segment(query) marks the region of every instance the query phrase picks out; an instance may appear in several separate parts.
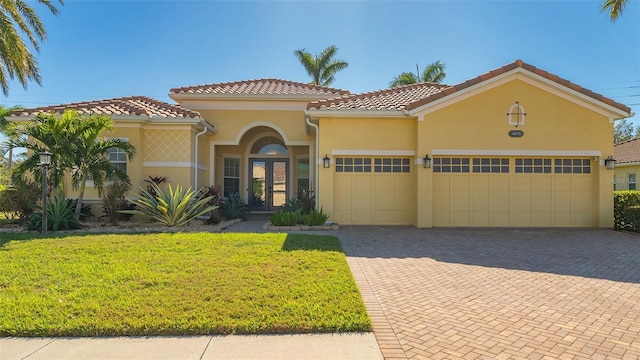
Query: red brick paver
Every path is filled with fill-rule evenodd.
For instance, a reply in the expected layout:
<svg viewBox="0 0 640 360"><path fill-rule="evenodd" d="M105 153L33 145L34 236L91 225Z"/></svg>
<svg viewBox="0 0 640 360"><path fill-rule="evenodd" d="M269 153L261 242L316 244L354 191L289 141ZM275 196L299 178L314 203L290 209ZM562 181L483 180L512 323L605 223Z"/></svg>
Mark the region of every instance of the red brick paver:
<svg viewBox="0 0 640 360"><path fill-rule="evenodd" d="M640 359L640 236L607 230L585 229L418 229L407 227L341 227L339 235L374 325L374 330L385 359Z"/></svg>

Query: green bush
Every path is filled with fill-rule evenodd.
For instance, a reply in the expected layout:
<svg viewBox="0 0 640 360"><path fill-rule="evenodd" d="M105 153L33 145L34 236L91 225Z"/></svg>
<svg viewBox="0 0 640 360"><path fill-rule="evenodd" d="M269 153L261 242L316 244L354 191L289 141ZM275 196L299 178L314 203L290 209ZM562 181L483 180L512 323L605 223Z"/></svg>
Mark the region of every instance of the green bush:
<svg viewBox="0 0 640 360"><path fill-rule="evenodd" d="M270 215L269 219L272 225L277 226L293 226L301 222L302 216L299 211L291 212L282 210Z"/></svg>
<svg viewBox="0 0 640 360"><path fill-rule="evenodd" d="M131 214L137 214L150 217L169 227L184 225L197 217L209 212L218 206L208 205L212 198L197 194L189 188L185 190L178 184L174 190L169 184L167 194L156 184L151 184L152 192L141 188L141 197L133 202L144 211L134 210L128 210L120 211L120 213Z"/></svg>
<svg viewBox="0 0 640 360"><path fill-rule="evenodd" d="M235 194L223 199L220 203L220 211L224 219L229 220L236 219L240 219L245 220L248 216L249 211L247 207L241 200L239 194Z"/></svg>
<svg viewBox="0 0 640 360"><path fill-rule="evenodd" d="M640 191L628 190L623 190L619 191L614 191L614 228L620 230L636 231L636 232L640 231L640 211L638 207L640 206Z"/></svg>
<svg viewBox="0 0 640 360"><path fill-rule="evenodd" d="M291 198L282 208L283 211L290 212L294 212L299 211L302 215L306 215L310 213L314 209L315 203L314 198L304 197L297 198Z"/></svg>
<svg viewBox="0 0 640 360"><path fill-rule="evenodd" d="M56 196L47 202L47 230L54 231L63 230L80 229L81 225L75 217L75 207L62 196ZM38 212L35 212L30 216L28 224L28 230L33 231L42 230L42 211Z"/></svg>
<svg viewBox="0 0 640 360"><path fill-rule="evenodd" d="M13 186L0 191L0 212L13 215L12 218L18 219L22 223L24 223L36 209L36 205L39 201L41 197L41 189L39 185L30 181L15 181Z"/></svg>
<svg viewBox="0 0 640 360"><path fill-rule="evenodd" d="M131 190L132 186L127 182L119 180L115 180L106 185L102 195L103 211L111 224L117 225L119 220L128 220L134 215L120 213L121 210L135 210L136 206L137 205L128 203L125 197L126 193Z"/></svg>
<svg viewBox="0 0 640 360"><path fill-rule="evenodd" d="M324 225L329 217L329 215L323 213L323 209L321 207L320 211L313 209L309 212L309 214L304 217L304 224L309 226Z"/></svg>

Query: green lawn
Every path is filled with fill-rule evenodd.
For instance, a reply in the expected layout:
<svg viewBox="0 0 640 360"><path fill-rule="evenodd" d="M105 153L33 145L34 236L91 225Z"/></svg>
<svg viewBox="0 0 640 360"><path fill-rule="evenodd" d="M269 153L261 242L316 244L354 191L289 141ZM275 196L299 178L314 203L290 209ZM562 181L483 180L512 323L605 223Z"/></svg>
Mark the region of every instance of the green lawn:
<svg viewBox="0 0 640 360"><path fill-rule="evenodd" d="M0 336L79 336L289 333L363 331L371 330L370 321L337 239L331 236L229 233L219 234L200 233L192 234L143 234L87 235L40 239L28 234L0 234Z"/></svg>

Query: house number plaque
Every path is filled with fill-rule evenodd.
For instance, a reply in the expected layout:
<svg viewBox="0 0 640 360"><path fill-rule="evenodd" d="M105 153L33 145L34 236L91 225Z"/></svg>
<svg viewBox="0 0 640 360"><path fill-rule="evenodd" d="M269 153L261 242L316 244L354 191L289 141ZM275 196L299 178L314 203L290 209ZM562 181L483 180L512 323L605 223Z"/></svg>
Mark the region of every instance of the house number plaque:
<svg viewBox="0 0 640 360"><path fill-rule="evenodd" d="M510 137L522 137L524 136L524 132L521 130L512 130L508 133Z"/></svg>

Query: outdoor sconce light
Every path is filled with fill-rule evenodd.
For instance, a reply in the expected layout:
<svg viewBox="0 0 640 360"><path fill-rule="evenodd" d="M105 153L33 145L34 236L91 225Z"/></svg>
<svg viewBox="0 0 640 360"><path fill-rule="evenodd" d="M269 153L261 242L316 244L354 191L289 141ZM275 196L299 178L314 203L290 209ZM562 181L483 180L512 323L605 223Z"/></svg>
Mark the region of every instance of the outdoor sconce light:
<svg viewBox="0 0 640 360"><path fill-rule="evenodd" d="M604 161L604 163L607 169L610 170L614 170L615 168L616 161L610 154Z"/></svg>
<svg viewBox="0 0 640 360"><path fill-rule="evenodd" d="M39 154L40 165L42 166L42 224L42 234L46 236L48 223L47 220L47 196L48 192L47 185L48 187L47 178L47 168L51 163L51 159L52 153L45 151Z"/></svg>
<svg viewBox="0 0 640 360"><path fill-rule="evenodd" d="M326 154L324 158L322 159L323 161L323 167L325 168L329 168L330 166L330 159L327 154Z"/></svg>
<svg viewBox="0 0 640 360"><path fill-rule="evenodd" d="M431 168L432 159L430 158L428 154L423 158L423 167L426 168Z"/></svg>

